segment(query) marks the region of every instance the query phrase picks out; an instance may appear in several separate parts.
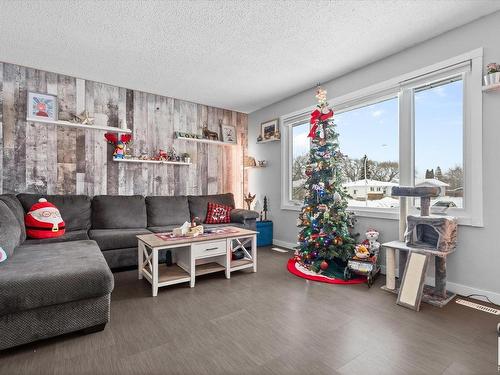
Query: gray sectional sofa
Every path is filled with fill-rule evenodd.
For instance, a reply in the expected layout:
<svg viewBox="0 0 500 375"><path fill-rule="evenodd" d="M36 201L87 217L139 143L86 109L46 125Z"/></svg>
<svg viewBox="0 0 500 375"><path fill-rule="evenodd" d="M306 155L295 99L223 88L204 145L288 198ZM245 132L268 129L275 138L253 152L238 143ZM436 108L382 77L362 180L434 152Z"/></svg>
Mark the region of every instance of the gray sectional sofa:
<svg viewBox="0 0 500 375"><path fill-rule="evenodd" d="M114 285L114 279L110 269L137 266L137 234L169 231L193 217L205 220L208 201L235 207L233 194L201 196L113 196L103 195L91 197L80 195L45 195L25 193L16 195L5 194L0 196L0 233L8 233L14 248L13 255L0 264L0 350L37 340L75 331L85 330L91 332L102 329L109 320L110 308L110 298ZM66 233L59 238L39 240L26 238L24 226L24 215L42 196L59 208L66 225ZM252 229L256 227L257 212L235 208L231 213L231 225ZM168 255L163 254L162 262L168 262ZM211 229L218 225L203 225Z"/></svg>

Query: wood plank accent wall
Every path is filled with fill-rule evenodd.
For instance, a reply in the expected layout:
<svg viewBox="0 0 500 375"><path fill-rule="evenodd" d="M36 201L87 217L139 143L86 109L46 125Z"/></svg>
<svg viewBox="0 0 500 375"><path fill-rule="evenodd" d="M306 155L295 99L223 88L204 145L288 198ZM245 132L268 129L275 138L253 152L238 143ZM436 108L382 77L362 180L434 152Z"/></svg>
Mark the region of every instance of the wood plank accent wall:
<svg viewBox="0 0 500 375"><path fill-rule="evenodd" d="M0 192L7 193L27 192L53 194L86 194L91 196L100 194L185 195L211 194L233 192L238 206L243 206L243 197L247 184L247 176L243 166L243 158L247 151L247 114L207 106L177 99L156 95L6 63L0 63L0 185ZM154 155L158 149L168 150L172 145L178 153L189 152L193 165L187 166L158 164L120 163L112 161L113 147L104 141L104 131L71 128L26 121L26 100L28 91L58 95L59 119L69 119L70 114L87 110L98 124L117 127L124 121L132 131L133 141L130 147L131 153ZM234 147L190 142L173 139L174 131L200 133L204 122L208 123L209 130L219 131L219 120L237 127L238 145Z"/></svg>

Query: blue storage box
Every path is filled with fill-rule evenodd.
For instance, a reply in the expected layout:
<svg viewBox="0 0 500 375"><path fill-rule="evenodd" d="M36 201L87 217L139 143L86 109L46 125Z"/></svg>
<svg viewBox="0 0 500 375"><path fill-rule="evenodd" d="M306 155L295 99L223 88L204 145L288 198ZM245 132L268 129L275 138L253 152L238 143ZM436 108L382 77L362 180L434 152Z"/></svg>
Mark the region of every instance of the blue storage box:
<svg viewBox="0 0 500 375"><path fill-rule="evenodd" d="M259 233L257 235L257 246L259 247L272 245L273 235L273 222L271 221L257 221L256 224L256 229Z"/></svg>

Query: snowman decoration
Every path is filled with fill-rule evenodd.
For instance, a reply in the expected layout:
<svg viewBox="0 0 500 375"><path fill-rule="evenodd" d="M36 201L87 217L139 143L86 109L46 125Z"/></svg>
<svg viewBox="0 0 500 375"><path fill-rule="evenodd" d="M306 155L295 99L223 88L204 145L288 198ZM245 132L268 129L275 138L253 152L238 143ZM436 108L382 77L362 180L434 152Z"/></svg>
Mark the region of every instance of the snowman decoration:
<svg viewBox="0 0 500 375"><path fill-rule="evenodd" d="M381 245L378 241L379 236L379 232L373 229L369 229L365 234L368 247L371 254L379 253L378 252L379 250Z"/></svg>

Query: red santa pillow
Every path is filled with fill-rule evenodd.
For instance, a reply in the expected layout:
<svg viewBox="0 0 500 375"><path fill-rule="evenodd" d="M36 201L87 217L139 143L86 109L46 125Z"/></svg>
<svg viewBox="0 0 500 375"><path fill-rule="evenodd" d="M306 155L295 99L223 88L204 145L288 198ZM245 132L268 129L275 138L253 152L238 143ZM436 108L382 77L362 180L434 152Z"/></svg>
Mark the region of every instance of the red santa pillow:
<svg viewBox="0 0 500 375"><path fill-rule="evenodd" d="M65 224L61 217L59 210L51 203L47 202L46 198L40 198L38 202L33 205L30 210L25 216L25 223L27 236L31 238L43 239L59 237L65 234Z"/></svg>
<svg viewBox="0 0 500 375"><path fill-rule="evenodd" d="M211 224L231 223L230 214L232 207L225 205L209 202L207 210L207 215L204 223Z"/></svg>

